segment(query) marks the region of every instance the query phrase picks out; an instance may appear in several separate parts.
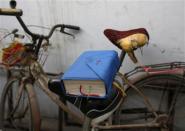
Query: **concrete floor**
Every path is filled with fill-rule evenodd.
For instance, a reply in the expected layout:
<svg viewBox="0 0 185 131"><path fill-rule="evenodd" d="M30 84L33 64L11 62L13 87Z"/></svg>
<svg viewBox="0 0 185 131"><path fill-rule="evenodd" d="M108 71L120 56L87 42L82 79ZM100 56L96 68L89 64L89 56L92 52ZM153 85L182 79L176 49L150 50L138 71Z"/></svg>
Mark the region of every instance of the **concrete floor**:
<svg viewBox="0 0 185 131"><path fill-rule="evenodd" d="M82 130L81 127L77 126L63 126L65 127L61 130L59 130L58 125L58 120L54 119L45 118L41 120L43 121L42 122L41 131L81 131ZM5 131L18 131L20 130L12 129L8 129ZM1 128L0 130L1 131Z"/></svg>
<svg viewBox="0 0 185 131"><path fill-rule="evenodd" d="M41 131L59 131L58 127L58 120L50 119L46 118L42 120L42 124ZM81 131L81 127L77 126L65 126L64 124L64 129L63 130L59 130L62 131Z"/></svg>

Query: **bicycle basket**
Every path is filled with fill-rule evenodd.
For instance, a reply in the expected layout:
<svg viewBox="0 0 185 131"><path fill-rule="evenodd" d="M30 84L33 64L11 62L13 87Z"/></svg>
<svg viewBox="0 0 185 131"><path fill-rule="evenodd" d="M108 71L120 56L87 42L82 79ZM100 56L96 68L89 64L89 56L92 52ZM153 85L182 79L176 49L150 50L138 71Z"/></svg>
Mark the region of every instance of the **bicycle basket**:
<svg viewBox="0 0 185 131"><path fill-rule="evenodd" d="M15 41L13 42L6 48L4 48L1 50L0 57L1 60L0 60L3 65L7 67L13 66L19 63L23 58L23 54L25 50L25 48L23 44Z"/></svg>

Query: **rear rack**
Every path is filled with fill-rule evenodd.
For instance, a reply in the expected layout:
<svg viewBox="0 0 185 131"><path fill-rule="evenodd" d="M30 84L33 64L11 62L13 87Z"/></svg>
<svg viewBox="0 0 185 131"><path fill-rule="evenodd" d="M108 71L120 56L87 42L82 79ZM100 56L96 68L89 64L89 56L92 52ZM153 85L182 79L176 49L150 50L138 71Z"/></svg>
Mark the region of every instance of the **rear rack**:
<svg viewBox="0 0 185 131"><path fill-rule="evenodd" d="M172 62L170 63L164 63L158 64L146 65L143 67L139 66L125 74L126 77L129 77L137 73L139 73L146 72L150 74L151 73L167 73L171 72L175 70L175 71L179 70L183 71L181 70L185 71L185 62Z"/></svg>

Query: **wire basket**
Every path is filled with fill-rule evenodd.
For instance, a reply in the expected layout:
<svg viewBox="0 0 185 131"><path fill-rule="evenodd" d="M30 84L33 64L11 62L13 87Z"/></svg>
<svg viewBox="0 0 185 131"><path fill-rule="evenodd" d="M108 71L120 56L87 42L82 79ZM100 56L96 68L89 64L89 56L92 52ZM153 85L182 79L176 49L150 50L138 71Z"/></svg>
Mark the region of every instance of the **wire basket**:
<svg viewBox="0 0 185 131"><path fill-rule="evenodd" d="M43 42L38 55L38 61L43 67L44 65L45 64L47 59L49 55L49 50L48 46L49 48L49 43L46 41Z"/></svg>

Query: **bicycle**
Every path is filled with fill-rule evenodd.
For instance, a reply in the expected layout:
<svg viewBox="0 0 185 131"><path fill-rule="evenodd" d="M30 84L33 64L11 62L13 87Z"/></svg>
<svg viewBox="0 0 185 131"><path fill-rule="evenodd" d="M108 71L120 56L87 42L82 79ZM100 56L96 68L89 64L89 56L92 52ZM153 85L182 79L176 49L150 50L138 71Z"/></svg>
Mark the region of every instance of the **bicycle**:
<svg viewBox="0 0 185 131"><path fill-rule="evenodd" d="M49 40L56 28L61 28L62 32L66 28L78 30L80 27L68 25L57 25L52 28L48 36L39 35L30 32L24 23L21 18L22 10L16 9L0 9L0 15L5 15L16 16L16 17L23 28L33 39L33 44L27 44L23 46L26 47L24 58L18 67L13 66L14 70L12 71L9 67L9 78L4 88L1 100L0 113L0 126L4 130L9 126L19 129L25 128L20 125L21 120L19 119L27 120L29 124L23 124L32 131L39 131L41 126L39 107L37 101L36 94L34 90L33 84L37 82L42 90L62 109L67 113L72 115L74 119L77 119L79 123L83 125L83 131L94 130L111 130L115 129L134 130L159 130L164 131L180 130L175 126L179 123L174 123L178 120L184 120L183 116L181 119L176 114L176 109L184 109L177 106L180 104L182 107L184 103L179 103L179 97L183 96L185 85L184 77L185 63L179 62L160 64L144 66L149 68L138 67L132 71L124 75L118 72L113 84L115 91L110 99L108 103L104 100L85 99L85 102L81 102L82 108L79 109L84 113L84 116L80 116L69 109L65 102L68 101L73 102L66 97L64 92L61 89L61 80L50 80L43 70L41 65L38 63L37 58L39 51L42 46L43 39ZM108 37L114 45L118 46L122 51L120 58L120 63L122 63L127 52L133 61L138 62L132 51L138 48L138 39L134 40L126 47L131 47L131 50L127 50L122 47L122 41L118 45L116 37L123 38L130 38L129 36L140 33L146 37L148 37L140 46L144 46L149 40L149 36L146 30L142 28L142 32L135 30L123 32L109 30ZM14 116L22 99L26 101L22 108L21 114L18 118ZM94 108L89 108L85 112L83 108L90 104L95 105L104 105L103 109ZM152 95L148 94L148 90L155 92L158 96L151 100ZM134 98L139 101L132 105L126 105ZM12 95L16 95L15 105L13 104ZM93 115L89 115L88 112L93 110L95 111ZM184 125L180 125L181 130L185 129ZM6 98L10 98L9 99L5 107ZM10 90L16 87L15 92ZM153 100L158 100L155 98L159 98L158 103ZM13 120L19 118L17 123ZM125 119L121 118L124 113ZM122 94L126 91L126 96ZM124 109L126 106L130 106L128 108ZM28 116L24 117L27 112ZM63 101L58 97L62 97ZM161 93L156 93L157 90Z"/></svg>
<svg viewBox="0 0 185 131"><path fill-rule="evenodd" d="M28 43L24 45L21 45L21 47L25 51L21 52L17 52L20 53L25 56L23 56L24 60L22 58L20 61L20 55L17 60L12 62L10 58L10 62L5 59L4 65L8 66L7 70L8 74L8 79L2 94L1 99L1 108L0 106L1 114L0 116L1 122L0 121L1 127L6 125L8 126L12 125L13 128L18 129L25 128L25 123L21 123L22 124L20 125L24 127L19 128L16 124L20 122L22 118L22 122L26 122L26 119L24 119L26 115L33 115L33 117L31 116L27 116L27 119L29 124L28 126L30 130L39 130L40 128L40 114L38 110L38 106L35 96L34 98L35 94L34 88L32 88L34 82L37 78L32 76L30 70L29 72L30 68L34 69L35 68L36 70L35 66L40 66L39 62L36 64L32 64L32 68L31 65L32 61L38 60L38 57L40 49L44 46L49 46L49 39L57 28L59 28L61 33L67 34L73 36L73 35L66 32L65 31L66 28L75 30L79 30L80 28L76 26L60 24L53 26L48 35L46 36L38 34L32 33L26 26L21 18L22 14L22 11L18 9L0 9L0 14L3 15L16 16L17 19L23 28L26 33L32 37L32 43ZM45 91L49 92L53 99L59 103L59 99L57 95L55 95L48 89ZM68 110L64 104L60 103L61 106L66 110ZM43 43L43 40L46 40L46 43ZM4 123L5 118L5 116L7 121L5 122ZM10 2L14 2L10 4L14 4L15 1ZM16 90L15 87L19 87ZM44 73L43 71L44 75L47 75ZM14 98L16 99L14 102ZM14 96L12 95L17 94ZM22 50L17 50L20 51ZM36 75L38 74L33 74ZM6 113L4 112L7 111Z"/></svg>

